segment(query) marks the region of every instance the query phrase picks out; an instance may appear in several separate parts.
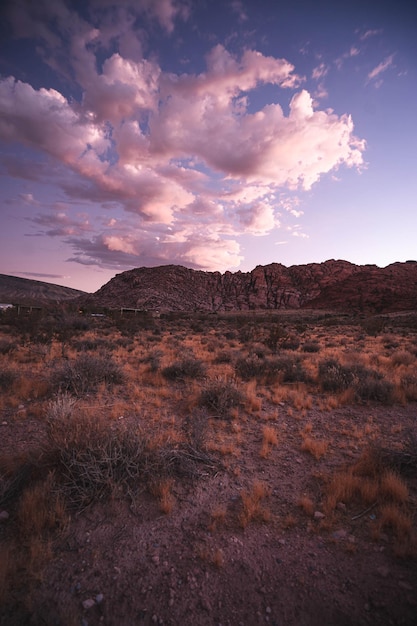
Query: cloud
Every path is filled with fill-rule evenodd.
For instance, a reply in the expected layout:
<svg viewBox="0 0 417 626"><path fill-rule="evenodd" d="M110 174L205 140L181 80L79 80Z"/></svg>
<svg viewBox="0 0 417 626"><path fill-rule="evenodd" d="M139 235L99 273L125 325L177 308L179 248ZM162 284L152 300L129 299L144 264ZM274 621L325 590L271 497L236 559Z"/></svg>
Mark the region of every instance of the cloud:
<svg viewBox="0 0 417 626"><path fill-rule="evenodd" d="M317 67L314 68L312 74L312 78L315 80L319 80L325 77L329 71L329 67L324 63L320 63Z"/></svg>
<svg viewBox="0 0 417 626"><path fill-rule="evenodd" d="M38 278L42 279L46 278L53 279L57 279L61 280L69 278L68 276L59 274L38 273L36 272L25 272L20 271L16 272L12 272L12 275L21 275L30 277L34 278Z"/></svg>
<svg viewBox="0 0 417 626"><path fill-rule="evenodd" d="M100 231L81 215L73 217L64 205L52 213L35 214L30 220L42 234L62 238L73 250L72 261L120 269L134 265L176 262L206 269L224 269L238 266L242 259L238 238L244 234L262 236L278 228L281 190L308 190L324 175L344 167L361 168L366 142L355 137L352 118L318 108L310 93L301 87L305 80L286 59L271 57L249 48L236 55L218 44L207 53L205 69L197 73L168 73L155 57L144 58L145 42L132 28L138 15L157 22L169 37L178 19L187 19L187 4L170 0L121 1L117 6L109 0L92 1L83 17L69 10L64 2L39 0L39 4L17 0L16 8L26 7L28 14L24 16L13 9L13 22L19 37L35 37L47 58L55 57L55 69L73 81L82 96L71 98L51 87L38 89L11 76L0 80L0 138L6 142L23 144L33 151L47 155L50 170L69 168L72 177L53 179L69 199L107 207L108 215L100 221ZM263 85L274 85L276 97L265 106L249 107L251 95ZM3 166L15 175L28 176L28 168L3 159ZM292 89L288 114L278 102L280 92ZM316 81L324 77L328 68L322 63L313 72ZM325 90L320 82L315 97L324 97ZM302 213L293 205L294 217ZM38 174L44 178L46 164Z"/></svg>
<svg viewBox="0 0 417 626"><path fill-rule="evenodd" d="M361 50L356 46L352 45L348 51L344 53L334 61L335 64L338 70L341 70L346 60L349 59L353 58L361 54Z"/></svg>
<svg viewBox="0 0 417 626"><path fill-rule="evenodd" d="M375 67L368 75L368 82L374 81L384 72L389 68L393 66L394 54L390 55ZM377 86L379 86L382 84L382 80L378 79L376 82Z"/></svg>
<svg viewBox="0 0 417 626"><path fill-rule="evenodd" d="M368 29L361 34L360 37L361 40L364 41L372 37L377 36L383 33L383 30L381 29Z"/></svg>
<svg viewBox="0 0 417 626"><path fill-rule="evenodd" d="M58 236L62 237L67 236L78 235L92 230L91 224L87 215L79 215L77 220L66 215L68 214L62 210L53 214L39 214L25 219L41 227L37 234L40 235L45 235L54 237Z"/></svg>

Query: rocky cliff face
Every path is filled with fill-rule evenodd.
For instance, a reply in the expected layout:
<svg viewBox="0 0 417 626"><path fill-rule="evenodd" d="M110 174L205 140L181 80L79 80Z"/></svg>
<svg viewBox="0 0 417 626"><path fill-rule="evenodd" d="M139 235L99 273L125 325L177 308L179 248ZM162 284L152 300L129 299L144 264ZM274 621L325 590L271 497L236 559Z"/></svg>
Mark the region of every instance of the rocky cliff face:
<svg viewBox="0 0 417 626"><path fill-rule="evenodd" d="M269 309L290 309L307 308L349 310L368 312L386 312L417 309L417 262L395 263L384 268L369 265L358 266L345 261L330 260L323 263L287 267L276 263L265 266L259 266L250 272L223 273L197 271L180 266L167 266L134 269L117 275L94 294L83 299L84 303L91 306L122 307L164 311L215 311Z"/></svg>

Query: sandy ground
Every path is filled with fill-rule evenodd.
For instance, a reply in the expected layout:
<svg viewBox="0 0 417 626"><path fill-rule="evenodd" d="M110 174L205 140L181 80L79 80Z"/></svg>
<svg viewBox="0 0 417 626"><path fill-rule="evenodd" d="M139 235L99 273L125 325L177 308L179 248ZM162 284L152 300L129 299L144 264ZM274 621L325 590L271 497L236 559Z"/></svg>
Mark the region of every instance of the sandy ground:
<svg viewBox="0 0 417 626"><path fill-rule="evenodd" d="M156 498L147 493L139 493L133 498L96 503L80 513L73 513L69 526L52 540L53 556L39 578L26 589L15 585L3 602L0 619L3 626L41 625L130 626L146 624L248 626L265 623L277 626L350 625L417 625L417 559L412 547L401 545L388 527L376 537L372 530L378 521L378 507L369 509L358 502L339 503L333 515L324 513L326 484L342 467L353 463L370 444L388 450L400 450L406 434L416 433L417 406L412 403L405 406L351 406L328 411L306 410L301 417L290 416L284 406L274 420L268 420L268 406L264 406L260 415L247 418L240 433L240 445L229 453L217 454L214 470L201 466L193 479L176 479L172 487L172 510L163 514ZM37 420L5 420L0 428L0 453L20 450L43 439ZM251 489L256 481L266 486L261 512L242 524L242 493ZM330 442L327 451L319 460L301 448L301 431L310 424L315 437ZM278 442L265 458L260 454L262 441L260 422L278 429ZM408 508L416 531L417 468L405 475L410 494ZM0 538L3 546L13 530L15 510L5 505L10 517L0 522ZM306 511L298 505L303 495L313 502L312 511ZM233 422L224 422L224 439L231 438ZM135 418L125 417L125 428Z"/></svg>

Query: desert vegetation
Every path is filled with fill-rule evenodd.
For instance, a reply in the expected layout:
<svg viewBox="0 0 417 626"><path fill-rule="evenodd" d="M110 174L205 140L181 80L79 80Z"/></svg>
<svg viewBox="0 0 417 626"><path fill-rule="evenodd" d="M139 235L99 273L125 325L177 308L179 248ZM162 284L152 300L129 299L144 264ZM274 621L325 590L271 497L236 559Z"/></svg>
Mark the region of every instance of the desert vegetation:
<svg viewBox="0 0 417 626"><path fill-rule="evenodd" d="M320 550L345 564L350 577L356 577L354 559L380 560L385 599L374 598L366 623L412 623L414 586L409 581L416 575L417 455L417 316L412 314L360 317L322 312L234 312L218 314L112 315L96 317L79 313L68 306L19 316L11 309L0 314L0 574L1 624L260 623L283 614L274 584L259 583L269 611L253 619L235 606L212 601L228 586L230 593L249 582L249 573L237 582L236 563L256 571L261 580L263 568L272 576L290 546L299 551L301 563L284 565L298 574L291 591L293 602L298 588L307 608L309 595L299 580L305 576L302 553L315 554L310 576L320 564ZM349 607L358 620L369 601L358 590ZM193 605L193 592L204 580L210 582ZM354 584L373 594L366 578ZM393 606L399 592L404 596L401 608ZM288 614L288 624L297 623L296 614ZM192 606L193 617L187 618L186 606ZM131 562L141 563L137 573ZM124 605L126 594L134 598Z"/></svg>

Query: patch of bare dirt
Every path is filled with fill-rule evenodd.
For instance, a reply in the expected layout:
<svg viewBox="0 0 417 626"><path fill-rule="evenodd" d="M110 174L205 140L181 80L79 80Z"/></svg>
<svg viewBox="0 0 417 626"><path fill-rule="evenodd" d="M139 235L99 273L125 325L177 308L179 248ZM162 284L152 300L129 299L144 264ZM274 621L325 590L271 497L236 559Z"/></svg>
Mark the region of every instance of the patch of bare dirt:
<svg viewBox="0 0 417 626"><path fill-rule="evenodd" d="M29 590L14 585L0 612L3 626L39 625L126 626L153 624L205 626L270 624L275 626L356 625L368 626L386 624L409 626L417 623L417 560L411 544L403 545L388 527L378 534L372 531L378 521L377 508L354 502L341 502L332 514L325 510L326 488L339 470L356 462L365 448L402 452L406 435L416 434L417 406L412 402L405 407L357 406L325 411L310 409L295 417L283 410L270 419L271 412L266 404L259 415L248 417L242 426L240 445L226 454L217 453L218 467L212 472L202 467L194 479L176 480L172 488L173 508L163 514L157 500L146 492L135 495L131 500L121 499L95 504L78 514L73 513L69 526L52 541L53 557ZM4 420L0 433L0 454L26 448L31 438L35 446L42 440L41 423L29 418L22 420ZM253 494L254 484L265 486L261 503L244 518L242 493ZM329 444L320 458L301 448L303 432ZM408 485L415 533L417 481L416 468L409 467L405 479ZM269 453L262 455L262 424L276 428L279 443L270 446ZM0 522L0 541L6 542L15 522L15 509L3 504L10 517ZM232 421L222 423L225 441L234 428ZM313 503L309 512L298 505L303 495ZM126 429L133 424L134 417L126 417Z"/></svg>

